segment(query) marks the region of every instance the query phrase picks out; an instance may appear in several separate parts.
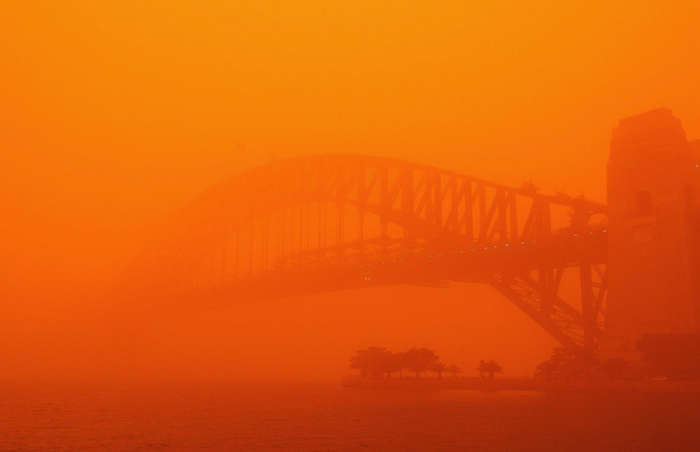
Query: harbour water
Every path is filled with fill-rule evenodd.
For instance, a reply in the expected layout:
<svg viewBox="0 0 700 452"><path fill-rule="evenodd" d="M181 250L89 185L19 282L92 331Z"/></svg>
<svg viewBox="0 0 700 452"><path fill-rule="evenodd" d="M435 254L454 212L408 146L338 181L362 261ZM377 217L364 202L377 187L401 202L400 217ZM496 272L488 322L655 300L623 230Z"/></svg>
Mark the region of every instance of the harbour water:
<svg viewBox="0 0 700 452"><path fill-rule="evenodd" d="M587 393L550 393L534 391L505 391L487 392L460 390L413 391L345 388L338 382L322 382L151 381L147 382L77 383L3 383L0 404L0 452L82 451L390 451L597 451L698 450L700 434L700 394L696 392L638 391Z"/></svg>

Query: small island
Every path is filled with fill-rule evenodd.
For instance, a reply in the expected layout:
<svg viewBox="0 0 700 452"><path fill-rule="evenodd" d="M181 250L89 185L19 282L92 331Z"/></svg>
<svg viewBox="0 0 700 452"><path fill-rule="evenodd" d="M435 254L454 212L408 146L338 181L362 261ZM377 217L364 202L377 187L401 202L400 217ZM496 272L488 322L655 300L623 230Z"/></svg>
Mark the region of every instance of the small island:
<svg viewBox="0 0 700 452"><path fill-rule="evenodd" d="M427 348L412 348L406 351L394 352L384 347L372 346L358 351L350 358L350 368L356 370L356 374L345 378L343 382L344 386L358 388L407 389L413 390L428 389L456 389L492 391L497 390L525 390L534 389L535 384L531 378L503 377L496 378L496 375L504 373L502 366L494 360L480 360L474 367L475 375L464 375L464 369L455 364L445 364L435 351Z"/></svg>

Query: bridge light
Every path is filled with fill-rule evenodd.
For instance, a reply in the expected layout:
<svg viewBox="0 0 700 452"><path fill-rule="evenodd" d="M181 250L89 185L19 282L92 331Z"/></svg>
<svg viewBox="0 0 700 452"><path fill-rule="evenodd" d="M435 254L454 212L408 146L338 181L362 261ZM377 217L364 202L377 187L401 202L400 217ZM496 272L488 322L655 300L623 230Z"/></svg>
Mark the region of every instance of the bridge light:
<svg viewBox="0 0 700 452"><path fill-rule="evenodd" d="M574 232L573 237L577 238L575 237L578 237L578 235L579 234L575 233Z"/></svg>
<svg viewBox="0 0 700 452"><path fill-rule="evenodd" d="M494 245L493 248L496 249L497 247L497 245Z"/></svg>
<svg viewBox="0 0 700 452"><path fill-rule="evenodd" d="M521 241L520 243L521 245L525 245L527 243L525 241Z"/></svg>
<svg viewBox="0 0 700 452"><path fill-rule="evenodd" d="M607 233L608 232L607 229L603 229L602 231L603 233Z"/></svg>
<svg viewBox="0 0 700 452"><path fill-rule="evenodd" d="M503 246L508 247L511 245L507 243Z"/></svg>

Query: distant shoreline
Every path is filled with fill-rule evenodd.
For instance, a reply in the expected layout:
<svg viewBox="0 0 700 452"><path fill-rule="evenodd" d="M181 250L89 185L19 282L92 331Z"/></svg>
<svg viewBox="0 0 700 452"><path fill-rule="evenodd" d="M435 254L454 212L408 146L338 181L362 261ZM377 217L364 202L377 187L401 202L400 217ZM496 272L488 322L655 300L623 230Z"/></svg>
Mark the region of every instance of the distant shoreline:
<svg viewBox="0 0 700 452"><path fill-rule="evenodd" d="M587 383L572 382L568 383L544 383L528 377L503 377L491 380L474 377L419 378L413 377L375 378L347 377L342 380L342 386L347 388L381 390L406 390L410 391L433 390L465 390L489 392L504 391L574 392L657 392L661 393L672 392L679 392L700 393L700 380L629 381L622 380Z"/></svg>
<svg viewBox="0 0 700 452"><path fill-rule="evenodd" d="M405 377L380 378L345 377L341 384L348 388L371 389L423 390L445 390L445 389L491 391L518 390L542 390L542 385L527 377L504 377L492 380L486 380L479 377L466 377L420 378L404 376Z"/></svg>

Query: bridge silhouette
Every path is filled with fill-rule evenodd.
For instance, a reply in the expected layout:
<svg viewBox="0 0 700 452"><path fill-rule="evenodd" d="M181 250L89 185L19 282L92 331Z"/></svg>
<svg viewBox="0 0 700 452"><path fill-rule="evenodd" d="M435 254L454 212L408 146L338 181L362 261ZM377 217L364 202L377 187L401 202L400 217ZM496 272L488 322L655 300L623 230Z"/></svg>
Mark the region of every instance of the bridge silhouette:
<svg viewBox="0 0 700 452"><path fill-rule="evenodd" d="M581 198L538 193L534 186L510 187L428 166L392 159L353 155L327 155L277 161L246 172L208 190L176 216L160 236L133 264L128 280L133 291L152 295L151 303L178 308L193 309L234 304L245 300L281 297L395 284L442 285L449 282L477 282L492 286L564 346L590 352L596 349L604 325L607 288L607 206Z"/></svg>

